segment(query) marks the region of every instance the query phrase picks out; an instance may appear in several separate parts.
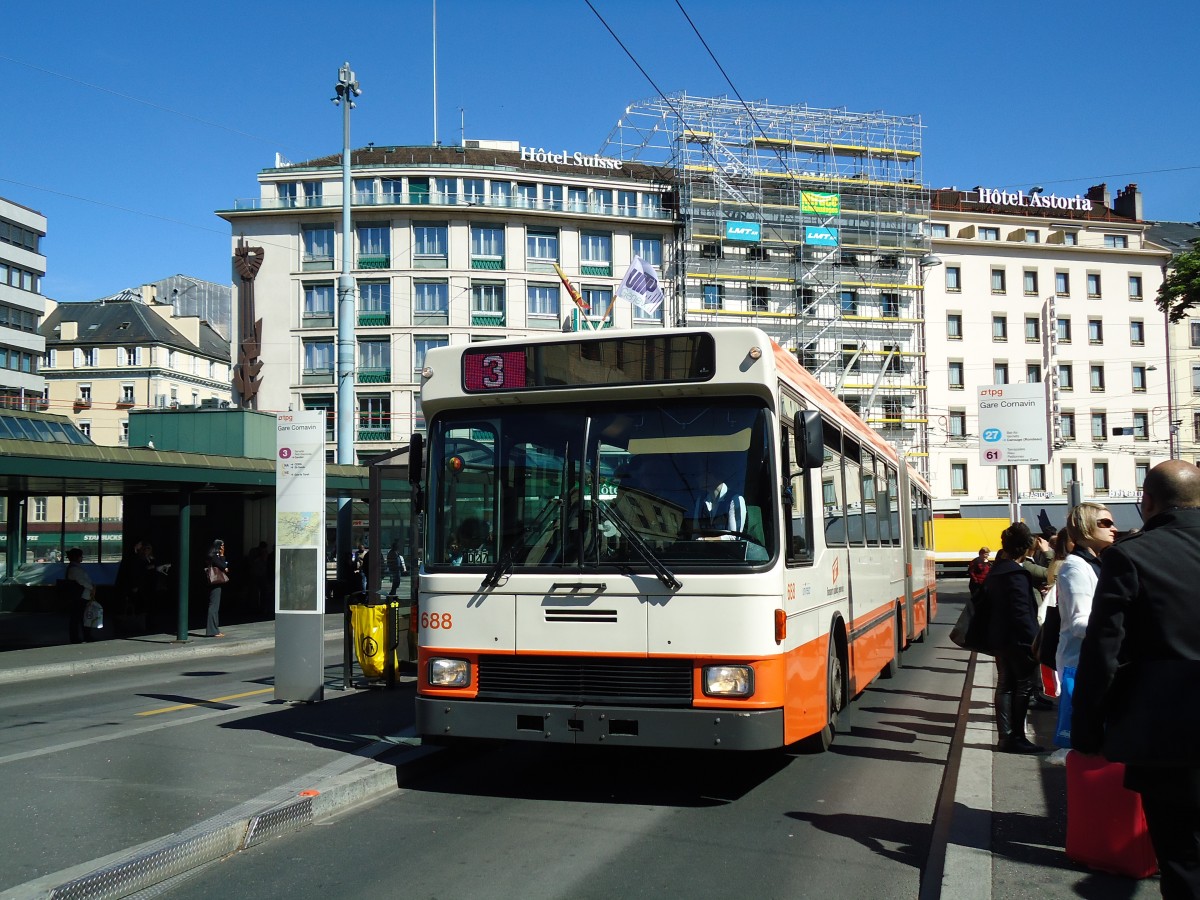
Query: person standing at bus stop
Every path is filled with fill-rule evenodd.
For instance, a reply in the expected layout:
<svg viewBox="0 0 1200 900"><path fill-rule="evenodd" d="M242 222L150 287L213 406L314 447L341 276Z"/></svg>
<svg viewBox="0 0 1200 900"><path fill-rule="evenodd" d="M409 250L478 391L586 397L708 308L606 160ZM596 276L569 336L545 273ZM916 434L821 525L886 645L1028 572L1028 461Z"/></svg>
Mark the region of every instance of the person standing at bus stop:
<svg viewBox="0 0 1200 900"><path fill-rule="evenodd" d="M1170 460L1153 467L1145 478L1141 508L1145 524L1141 531L1118 542L1104 552L1088 625L1079 652L1071 730L1072 748L1086 754L1102 753L1111 760L1126 763L1125 786L1139 793L1161 872L1160 891L1169 900L1200 897L1200 661L1200 607L1195 596L1200 579L1200 468L1183 460Z"/></svg>
<svg viewBox="0 0 1200 900"><path fill-rule="evenodd" d="M227 572L229 563L225 555L225 543L218 538L213 543L206 559L206 572L209 589L209 597L206 627L206 637L221 638L226 637L219 627L219 612L223 585L229 580Z"/></svg>
<svg viewBox="0 0 1200 900"><path fill-rule="evenodd" d="M990 558L990 549L986 546L980 548L978 556L968 565L969 591L972 599L978 595L988 575L992 565Z"/></svg>

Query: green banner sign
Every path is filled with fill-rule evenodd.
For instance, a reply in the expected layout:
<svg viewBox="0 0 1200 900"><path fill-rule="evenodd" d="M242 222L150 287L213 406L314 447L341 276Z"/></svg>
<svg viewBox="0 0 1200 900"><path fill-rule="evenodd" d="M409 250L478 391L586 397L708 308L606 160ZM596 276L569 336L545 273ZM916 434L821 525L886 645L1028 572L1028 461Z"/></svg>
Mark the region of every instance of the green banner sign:
<svg viewBox="0 0 1200 900"><path fill-rule="evenodd" d="M801 212L822 215L837 215L840 211L840 200L839 195L832 193L802 191L801 196Z"/></svg>

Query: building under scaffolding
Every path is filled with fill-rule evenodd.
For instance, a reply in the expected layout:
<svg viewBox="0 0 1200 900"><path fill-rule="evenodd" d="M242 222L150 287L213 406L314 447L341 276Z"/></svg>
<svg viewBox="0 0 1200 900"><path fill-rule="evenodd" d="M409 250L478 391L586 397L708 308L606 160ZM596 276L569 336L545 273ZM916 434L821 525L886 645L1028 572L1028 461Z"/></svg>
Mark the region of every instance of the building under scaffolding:
<svg viewBox="0 0 1200 900"><path fill-rule="evenodd" d="M927 457L922 281L929 264L929 202L921 174L921 124L919 118L689 96L682 93L631 105L608 138L604 154L670 168L677 183L681 221L680 242L667 273L676 285L676 322L697 325L755 324L798 355L799 360L924 471Z"/></svg>

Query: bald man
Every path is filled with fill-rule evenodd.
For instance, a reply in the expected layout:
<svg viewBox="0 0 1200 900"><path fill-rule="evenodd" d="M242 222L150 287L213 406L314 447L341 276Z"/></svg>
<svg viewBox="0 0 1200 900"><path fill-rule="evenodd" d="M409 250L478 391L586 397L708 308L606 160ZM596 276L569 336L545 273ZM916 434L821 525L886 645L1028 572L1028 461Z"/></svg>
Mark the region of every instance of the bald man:
<svg viewBox="0 0 1200 900"><path fill-rule="evenodd" d="M1178 459L1156 465L1145 478L1142 502L1143 530L1117 542L1102 554L1099 579L1077 669L1072 724L1072 748L1127 763L1125 786L1140 793L1161 871L1160 885L1163 898L1200 898L1200 468Z"/></svg>

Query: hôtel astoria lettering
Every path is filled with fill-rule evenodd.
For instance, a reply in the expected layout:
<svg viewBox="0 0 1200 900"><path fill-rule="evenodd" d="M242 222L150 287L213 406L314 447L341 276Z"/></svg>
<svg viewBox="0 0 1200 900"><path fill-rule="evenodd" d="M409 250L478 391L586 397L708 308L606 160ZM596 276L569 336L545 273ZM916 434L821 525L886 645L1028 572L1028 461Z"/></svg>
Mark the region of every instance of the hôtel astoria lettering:
<svg viewBox="0 0 1200 900"><path fill-rule="evenodd" d="M1066 197L1053 194L1046 195L1039 192L1027 194L1023 191L1005 191L978 187L978 202L998 205L1031 208L1088 211L1093 209L1091 200L1078 194L1073 197Z"/></svg>
<svg viewBox="0 0 1200 900"><path fill-rule="evenodd" d="M560 154L540 148L520 146L520 160L525 161L617 170L622 168L622 160L596 155L586 155L578 151L570 153L564 150Z"/></svg>

